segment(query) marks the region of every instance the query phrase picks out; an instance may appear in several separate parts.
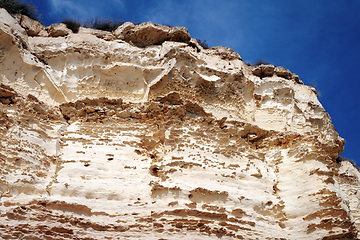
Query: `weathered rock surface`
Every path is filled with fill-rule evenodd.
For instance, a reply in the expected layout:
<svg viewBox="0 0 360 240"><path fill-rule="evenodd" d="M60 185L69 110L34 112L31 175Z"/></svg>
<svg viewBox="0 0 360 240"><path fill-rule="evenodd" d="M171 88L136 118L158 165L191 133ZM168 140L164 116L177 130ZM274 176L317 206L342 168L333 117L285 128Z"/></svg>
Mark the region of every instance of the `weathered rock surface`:
<svg viewBox="0 0 360 240"><path fill-rule="evenodd" d="M19 23L26 31L28 36L35 36L42 37L46 37L48 36L48 32L47 32L45 27L39 22L30 18L27 16L26 15L16 14L15 18Z"/></svg>
<svg viewBox="0 0 360 240"><path fill-rule="evenodd" d="M298 76L283 68L270 65L248 66L242 62L240 55L228 48L217 47L204 50L190 37L185 28L171 28L148 23L137 25L126 23L108 35L97 31L82 29L76 34L69 32L66 37L32 37L4 10L0 8L0 124L0 237L4 239L277 239L356 239L360 225L359 206L359 171L349 162L339 158L345 142L338 134L312 88L303 84Z"/></svg>
<svg viewBox="0 0 360 240"><path fill-rule="evenodd" d="M135 25L131 22L127 22L114 31L114 35L119 39L125 40L126 42L130 42L139 47L145 47L151 45L159 45L167 41L184 42L188 43L190 40L190 35L185 27L174 27L164 26L148 22L137 25Z"/></svg>
<svg viewBox="0 0 360 240"><path fill-rule="evenodd" d="M64 37L72 33L72 31L66 27L67 26L63 23L55 23L57 24L52 24L47 28L48 32L51 37Z"/></svg>
<svg viewBox="0 0 360 240"><path fill-rule="evenodd" d="M97 37L108 41L115 40L115 36L110 32L101 30L88 28L82 27L80 27L79 30L78 34L88 34L95 35Z"/></svg>

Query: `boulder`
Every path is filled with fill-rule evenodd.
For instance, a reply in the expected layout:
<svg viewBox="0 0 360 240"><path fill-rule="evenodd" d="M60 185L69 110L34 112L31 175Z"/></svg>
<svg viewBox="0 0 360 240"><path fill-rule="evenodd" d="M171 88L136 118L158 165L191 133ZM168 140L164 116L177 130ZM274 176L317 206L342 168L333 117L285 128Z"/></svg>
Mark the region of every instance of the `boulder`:
<svg viewBox="0 0 360 240"><path fill-rule="evenodd" d="M253 75L257 76L261 78L267 77L271 77L275 74L274 73L275 66L270 64L262 64L260 65L255 67L252 71Z"/></svg>
<svg viewBox="0 0 360 240"><path fill-rule="evenodd" d="M136 46L141 47L145 47L151 45L160 45L164 42L167 41L184 42L189 43L191 38L186 27L172 27L155 24L151 22L148 22L137 25L127 22L117 28L114 32L115 37L124 41L133 43Z"/></svg>
<svg viewBox="0 0 360 240"><path fill-rule="evenodd" d="M49 35L49 36L54 37L64 37L70 34L72 34L72 30L68 29L64 23L55 23L57 24L53 24L48 27L47 27Z"/></svg>
<svg viewBox="0 0 360 240"><path fill-rule="evenodd" d="M43 25L38 21L32 19L25 15L21 15L20 25L25 29L29 37L30 36L43 37L47 37L48 35L48 33Z"/></svg>

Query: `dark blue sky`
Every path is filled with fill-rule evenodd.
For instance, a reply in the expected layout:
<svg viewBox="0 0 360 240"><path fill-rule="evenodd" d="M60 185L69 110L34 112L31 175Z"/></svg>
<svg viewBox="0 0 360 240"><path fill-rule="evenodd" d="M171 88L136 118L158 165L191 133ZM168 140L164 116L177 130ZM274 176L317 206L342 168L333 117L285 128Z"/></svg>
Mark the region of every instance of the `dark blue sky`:
<svg viewBox="0 0 360 240"><path fill-rule="evenodd" d="M342 156L354 160L360 167L360 154L357 137L360 133L360 126L358 122L360 115L356 94L360 89L360 75L357 71L360 67L359 61L360 51L360 1L354 0L331 1L327 0L271 0L221 0L181 0L177 1L167 0L109 0L105 1L93 0L33 0L32 2L39 10L42 15L41 20L45 26L58 22L65 18L73 18L83 21L89 18L97 16L104 18L111 17L115 20L120 19L137 23L151 21L155 23L187 27L193 38L205 39L210 46L224 46L232 48L241 55L244 61L254 62L260 58L270 62L275 65L282 66L299 75L300 79L306 84L315 86L321 94L320 101L333 120L333 124L339 133L347 142Z"/></svg>

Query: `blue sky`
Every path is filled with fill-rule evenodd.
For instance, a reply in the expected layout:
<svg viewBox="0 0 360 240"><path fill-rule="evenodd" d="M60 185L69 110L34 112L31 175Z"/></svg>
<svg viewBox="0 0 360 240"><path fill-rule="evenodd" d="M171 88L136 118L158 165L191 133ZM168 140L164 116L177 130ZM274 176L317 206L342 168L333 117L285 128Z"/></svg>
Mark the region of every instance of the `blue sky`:
<svg viewBox="0 0 360 240"><path fill-rule="evenodd" d="M224 0L220 1L208 0L183 0L179 1L169 0L109 0L105 1L91 0L33 0L32 2L39 10L42 15L41 20L46 27L52 23L59 22L65 18L73 18L83 21L96 16L103 18L112 17L113 20L121 19L138 23L142 22L151 21L155 23L187 27L192 37L206 40L209 46L223 46L230 47L241 55L244 61L253 63L260 58L278 66L282 66L299 75L300 79L306 84L315 86L321 94L320 101L333 120L333 124L339 133L347 142L342 156L354 160L360 167L360 151L358 151L358 136L360 132L358 121L360 117L357 95L360 89L360 75L357 71L360 67L360 0L352 0L333 1L325 0L271 0Z"/></svg>

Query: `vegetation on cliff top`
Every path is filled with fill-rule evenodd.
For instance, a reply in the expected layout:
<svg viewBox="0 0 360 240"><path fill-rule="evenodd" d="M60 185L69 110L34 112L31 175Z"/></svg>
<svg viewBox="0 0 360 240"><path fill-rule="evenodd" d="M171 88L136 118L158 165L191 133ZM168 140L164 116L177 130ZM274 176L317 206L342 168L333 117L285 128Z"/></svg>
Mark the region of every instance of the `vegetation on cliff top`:
<svg viewBox="0 0 360 240"><path fill-rule="evenodd" d="M68 29L72 30L73 33L78 33L79 29L81 25L81 24L78 20L66 18L67 19L65 19L61 22L64 23Z"/></svg>
<svg viewBox="0 0 360 240"><path fill-rule="evenodd" d="M31 3L30 2L26 3L21 1L15 0L0 0L0 8L4 8L5 9L11 14L20 14L25 15L32 19L39 21L40 17L38 14L38 11L36 7Z"/></svg>
<svg viewBox="0 0 360 240"><path fill-rule="evenodd" d="M111 18L103 19L99 18L101 17L94 17L96 18L91 18L84 22L83 26L85 27L92 28L100 30L109 31L113 31L123 24L125 21L120 19L118 20L112 20Z"/></svg>
<svg viewBox="0 0 360 240"><path fill-rule="evenodd" d="M70 18L64 18L62 21L72 32L77 33L80 27L82 26L95 29L106 31L113 31L123 24L125 21L121 19L115 20L111 18L107 18L103 19L97 16L97 17L88 19L82 23L78 20ZM25 15L34 20L40 21L40 16L36 7L30 2L26 3L20 0L0 0L0 8L4 8L11 14L20 14ZM199 44L205 49L209 48L208 43L207 45L206 40L196 39Z"/></svg>
<svg viewBox="0 0 360 240"><path fill-rule="evenodd" d="M202 41L201 39L196 39L196 40L200 46L204 48L204 49L208 49L209 47L207 43L206 44L206 40Z"/></svg>
<svg viewBox="0 0 360 240"><path fill-rule="evenodd" d="M80 26L101 30L108 31L112 31L116 29L116 28L124 23L124 20L118 19L120 20L112 20L111 18L103 19L99 17L94 17L96 18L91 18L87 20L82 24L76 20L67 18L62 21L65 25L75 33L77 33ZM22 1L16 0L0 0L0 8L4 8L11 14L20 14L25 15L34 20L40 21L40 16L36 7L30 2L26 3Z"/></svg>

